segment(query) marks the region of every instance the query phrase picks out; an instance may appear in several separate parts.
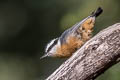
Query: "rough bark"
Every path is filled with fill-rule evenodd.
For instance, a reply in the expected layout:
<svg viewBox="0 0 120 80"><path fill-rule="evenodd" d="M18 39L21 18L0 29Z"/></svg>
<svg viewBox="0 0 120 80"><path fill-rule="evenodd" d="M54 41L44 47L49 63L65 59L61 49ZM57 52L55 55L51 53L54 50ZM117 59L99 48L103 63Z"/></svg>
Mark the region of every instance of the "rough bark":
<svg viewBox="0 0 120 80"><path fill-rule="evenodd" d="M101 31L91 39L88 41L77 51L67 60L52 74L45 80L92 80L94 79L108 69L108 68L117 63L120 61L120 23L117 23Z"/></svg>

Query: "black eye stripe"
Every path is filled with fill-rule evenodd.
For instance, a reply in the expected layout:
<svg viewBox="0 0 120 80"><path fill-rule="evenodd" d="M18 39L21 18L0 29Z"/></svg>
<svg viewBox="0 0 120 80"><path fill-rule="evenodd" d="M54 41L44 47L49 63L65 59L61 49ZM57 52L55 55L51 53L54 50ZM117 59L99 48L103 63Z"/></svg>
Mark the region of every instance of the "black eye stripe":
<svg viewBox="0 0 120 80"><path fill-rule="evenodd" d="M49 52L52 48L53 46L57 44L58 39L56 39L53 43L48 49L47 52Z"/></svg>

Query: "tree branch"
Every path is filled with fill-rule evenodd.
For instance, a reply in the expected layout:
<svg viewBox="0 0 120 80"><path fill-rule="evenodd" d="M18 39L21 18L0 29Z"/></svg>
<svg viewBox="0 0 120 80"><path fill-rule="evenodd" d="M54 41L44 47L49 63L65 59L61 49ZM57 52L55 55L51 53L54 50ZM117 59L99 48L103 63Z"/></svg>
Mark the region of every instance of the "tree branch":
<svg viewBox="0 0 120 80"><path fill-rule="evenodd" d="M96 78L96 77L100 75L110 67L115 64L119 62L120 60L120 23L117 23L101 31L91 39L84 44L79 50L74 53L72 57L71 57L60 66L54 73L49 76L46 80L92 80Z"/></svg>

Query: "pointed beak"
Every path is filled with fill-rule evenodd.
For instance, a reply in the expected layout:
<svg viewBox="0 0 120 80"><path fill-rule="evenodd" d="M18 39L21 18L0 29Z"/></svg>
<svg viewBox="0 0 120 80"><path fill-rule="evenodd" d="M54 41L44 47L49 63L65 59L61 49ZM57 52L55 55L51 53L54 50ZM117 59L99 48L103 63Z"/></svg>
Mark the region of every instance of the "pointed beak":
<svg viewBox="0 0 120 80"><path fill-rule="evenodd" d="M46 54L41 57L39 58L42 59L48 56L48 54Z"/></svg>

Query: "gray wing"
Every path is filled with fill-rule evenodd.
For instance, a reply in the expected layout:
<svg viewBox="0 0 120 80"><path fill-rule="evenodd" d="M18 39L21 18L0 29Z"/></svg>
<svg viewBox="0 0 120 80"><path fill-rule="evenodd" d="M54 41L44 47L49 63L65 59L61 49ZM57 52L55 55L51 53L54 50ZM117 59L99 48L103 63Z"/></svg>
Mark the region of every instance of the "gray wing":
<svg viewBox="0 0 120 80"><path fill-rule="evenodd" d="M80 25L85 21L91 17L96 17L100 15L103 11L101 7L98 8L98 9L89 16L81 21L70 28L64 32L63 33L60 37L59 40L60 38L61 43L65 43L66 42L66 38L73 33L73 34L77 32L75 31L82 26Z"/></svg>
<svg viewBox="0 0 120 80"><path fill-rule="evenodd" d="M66 43L66 40L69 35L74 34L78 31L76 30L81 27L81 24L89 18L92 16L88 16L88 17L77 23L70 28L63 32L59 39L60 39L61 44L62 43Z"/></svg>
<svg viewBox="0 0 120 80"><path fill-rule="evenodd" d="M67 37L74 33L74 29L76 25L77 27L78 23L75 24L75 25L68 29L64 31L60 37L61 38L59 38L61 43L66 43L66 39L69 38Z"/></svg>

